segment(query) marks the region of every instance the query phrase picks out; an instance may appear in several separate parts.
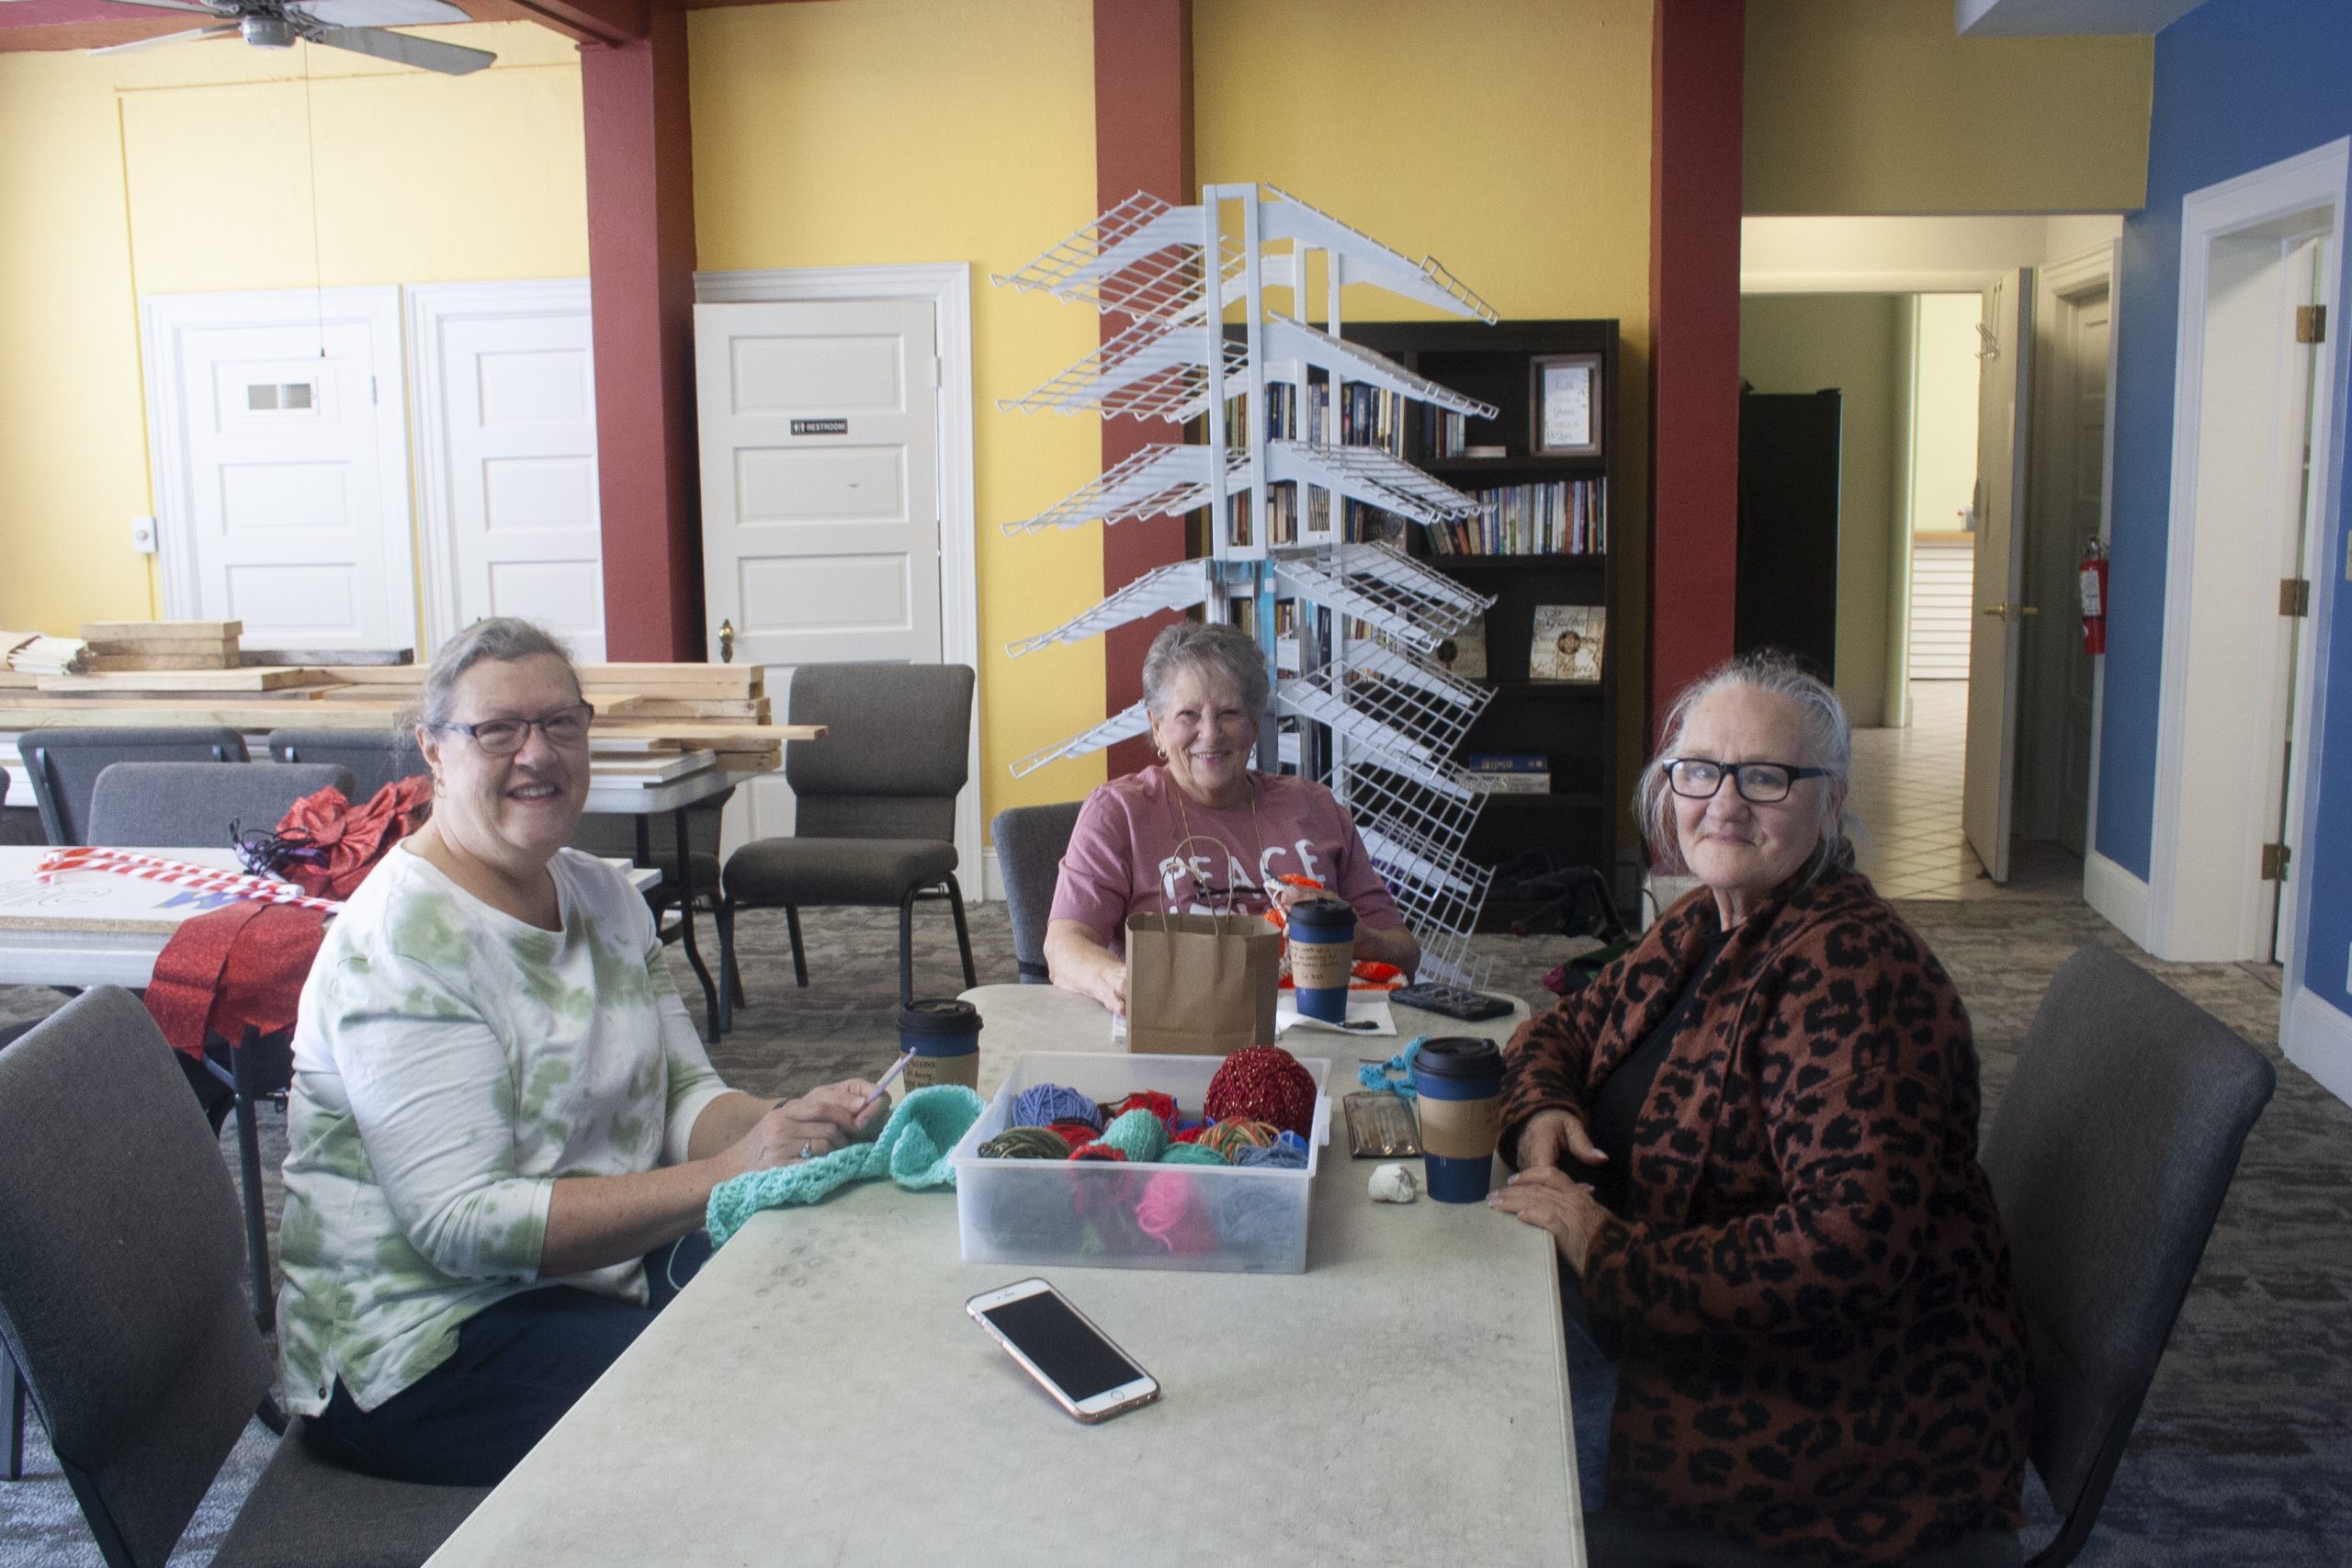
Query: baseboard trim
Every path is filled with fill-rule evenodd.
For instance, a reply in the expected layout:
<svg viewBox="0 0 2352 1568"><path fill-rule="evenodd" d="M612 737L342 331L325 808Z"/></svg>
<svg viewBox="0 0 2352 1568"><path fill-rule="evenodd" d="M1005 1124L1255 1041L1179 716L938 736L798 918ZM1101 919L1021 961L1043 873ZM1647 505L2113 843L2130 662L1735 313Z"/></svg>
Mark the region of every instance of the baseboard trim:
<svg viewBox="0 0 2352 1568"><path fill-rule="evenodd" d="M2281 1044L2288 1060L2305 1071L2339 1100L2352 1105L2352 1016L2335 1009L2307 987L2298 989L2282 1017Z"/></svg>
<svg viewBox="0 0 2352 1568"><path fill-rule="evenodd" d="M2148 883L2094 850L2085 855L2084 900L2144 951L2150 951L2149 924L2152 897Z"/></svg>

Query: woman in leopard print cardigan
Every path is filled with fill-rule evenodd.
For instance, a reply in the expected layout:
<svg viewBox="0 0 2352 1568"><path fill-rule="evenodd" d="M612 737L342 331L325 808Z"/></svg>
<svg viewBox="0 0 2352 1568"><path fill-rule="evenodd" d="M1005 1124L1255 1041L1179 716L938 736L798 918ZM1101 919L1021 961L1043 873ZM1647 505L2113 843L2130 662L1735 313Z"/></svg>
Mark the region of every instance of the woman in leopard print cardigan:
<svg viewBox="0 0 2352 1568"><path fill-rule="evenodd" d="M1851 867L1842 812L1848 735L1833 694L1781 660L1749 658L1713 673L1677 703L1661 758L1645 770L1643 806L1668 862L1694 872L1704 885L1667 910L1638 947L1521 1032L1506 1080L1504 1145L1522 1169L1492 1201L1554 1234L1596 1333L1619 1344L1619 1388L1609 1445L1608 1512L1708 1529L1808 1561L1893 1564L1978 1529L2016 1526L2030 1416L2025 1330L1999 1218L1977 1158L1978 1066L1966 1014L1946 974L1918 938ZM1608 1202L1562 1167L1603 1186Z"/></svg>

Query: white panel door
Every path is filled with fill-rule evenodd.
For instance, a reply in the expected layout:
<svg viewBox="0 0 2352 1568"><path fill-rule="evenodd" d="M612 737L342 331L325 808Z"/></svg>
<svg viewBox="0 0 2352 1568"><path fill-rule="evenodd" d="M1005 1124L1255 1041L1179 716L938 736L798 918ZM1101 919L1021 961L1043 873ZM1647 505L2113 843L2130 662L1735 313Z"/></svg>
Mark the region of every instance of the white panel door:
<svg viewBox="0 0 2352 1568"><path fill-rule="evenodd" d="M584 279L414 288L409 290L429 641L435 644L487 615L517 615L563 636L582 660L603 661L605 648L589 290Z"/></svg>
<svg viewBox="0 0 2352 1568"><path fill-rule="evenodd" d="M247 646L300 649L410 647L417 636L406 466L398 290L388 288L223 295L157 296L148 299L150 407L155 434L156 486L167 616L243 620Z"/></svg>
<svg viewBox="0 0 2352 1568"><path fill-rule="evenodd" d="M1962 809L1964 836L1994 882L2007 881L2013 812L2022 619L2024 513L2032 318L2032 274L2029 268L2004 278L1984 291L1981 368L1975 559L1973 579L1976 612L1971 629Z"/></svg>
<svg viewBox="0 0 2352 1568"><path fill-rule="evenodd" d="M806 662L875 661L939 662L943 657L938 476L938 378L933 306L927 299L706 304L695 307L708 658L765 665L768 691L783 711L791 667ZM755 782L747 793L747 828L753 838L790 832L789 794L779 773Z"/></svg>

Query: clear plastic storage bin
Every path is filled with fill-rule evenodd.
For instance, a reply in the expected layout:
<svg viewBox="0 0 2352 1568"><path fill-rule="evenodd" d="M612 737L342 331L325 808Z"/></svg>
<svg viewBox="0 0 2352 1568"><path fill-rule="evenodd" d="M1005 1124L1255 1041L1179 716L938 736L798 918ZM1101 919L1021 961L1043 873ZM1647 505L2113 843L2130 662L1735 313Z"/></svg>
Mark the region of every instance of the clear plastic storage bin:
<svg viewBox="0 0 2352 1568"><path fill-rule="evenodd" d="M1329 1129L1329 1059L1298 1057L1317 1084L1307 1167L1300 1170L1138 1163L981 1158L978 1146L1005 1128L1014 1097L1037 1083L1057 1083L1105 1102L1145 1089L1170 1094L1185 1115L1200 1116L1209 1082L1224 1059L1204 1055L1023 1053L981 1116L953 1151L962 1254L965 1261L1127 1268L1297 1273L1305 1269L1311 1186Z"/></svg>

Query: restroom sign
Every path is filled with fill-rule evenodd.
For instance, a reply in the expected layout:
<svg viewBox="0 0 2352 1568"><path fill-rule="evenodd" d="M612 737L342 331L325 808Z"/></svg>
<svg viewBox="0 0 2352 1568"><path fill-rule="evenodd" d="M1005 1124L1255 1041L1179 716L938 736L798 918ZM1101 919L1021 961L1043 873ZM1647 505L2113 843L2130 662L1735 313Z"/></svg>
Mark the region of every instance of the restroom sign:
<svg viewBox="0 0 2352 1568"><path fill-rule="evenodd" d="M790 421L790 434L795 436L810 435L844 435L848 434L848 421L844 418L804 419L796 418Z"/></svg>

